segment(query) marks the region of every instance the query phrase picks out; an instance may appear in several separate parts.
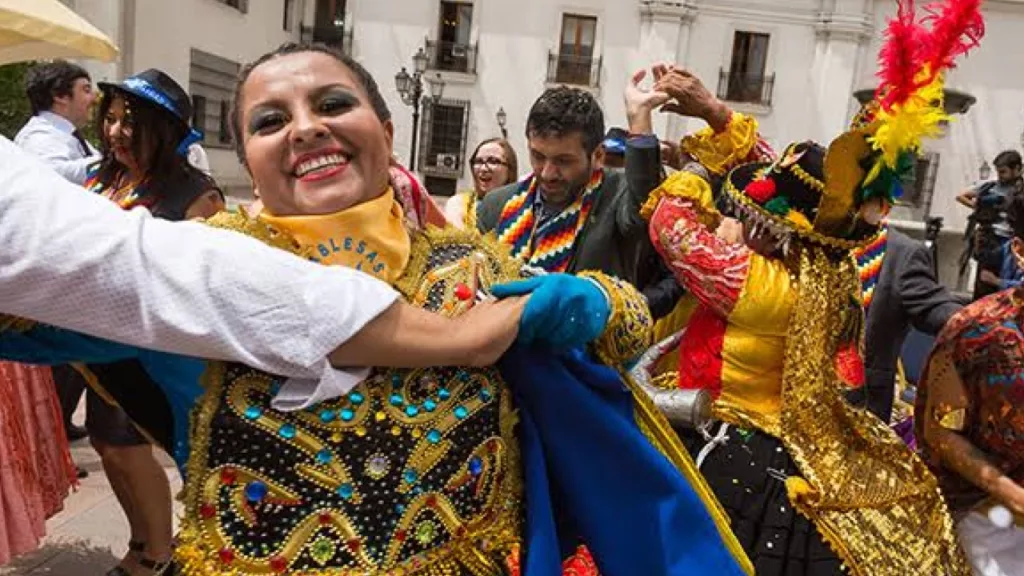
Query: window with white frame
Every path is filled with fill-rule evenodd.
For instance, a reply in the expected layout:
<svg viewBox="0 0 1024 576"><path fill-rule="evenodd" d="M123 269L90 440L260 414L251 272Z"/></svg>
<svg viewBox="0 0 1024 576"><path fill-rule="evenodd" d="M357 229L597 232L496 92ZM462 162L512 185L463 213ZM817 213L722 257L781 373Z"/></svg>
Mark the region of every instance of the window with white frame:
<svg viewBox="0 0 1024 576"><path fill-rule="evenodd" d="M595 58L595 49L597 29L597 17L571 14L563 14L558 53L549 56L548 82L597 87L599 84L600 60Z"/></svg>

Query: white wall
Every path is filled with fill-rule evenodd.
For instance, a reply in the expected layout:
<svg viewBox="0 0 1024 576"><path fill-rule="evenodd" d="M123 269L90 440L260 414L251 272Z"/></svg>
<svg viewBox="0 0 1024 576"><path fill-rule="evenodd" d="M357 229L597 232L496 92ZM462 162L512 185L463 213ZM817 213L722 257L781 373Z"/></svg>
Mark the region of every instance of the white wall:
<svg viewBox="0 0 1024 576"><path fill-rule="evenodd" d="M595 92L604 108L607 126L625 126L625 116L622 101L622 90L632 69L641 65L639 54L640 20L637 5L631 0L474 0L473 37L478 44L477 76L473 79L447 73L444 97L471 101L466 154L481 140L500 135L495 115L499 108L506 110L509 138L517 152L521 175L528 170L524 131L529 108L546 87L548 52L557 48L563 12L598 16L597 49L603 60L600 89ZM376 78L393 113L396 130L395 151L399 159L407 162L412 132L412 110L401 101L394 84L394 76L403 66L412 69L412 57L427 37L436 38L439 2L398 0L348 0L354 26L354 55ZM470 186L471 178L467 169L459 183L460 188Z"/></svg>
<svg viewBox="0 0 1024 576"><path fill-rule="evenodd" d="M242 64L249 62L284 42L298 38L298 17L292 33L283 30L283 0L250 0L246 14L214 0L75 0L74 9L113 38L123 50L119 63L108 65L92 63L88 66L95 80L116 79L151 68L160 68L187 89L189 84L190 50L194 48ZM248 177L231 149L207 148L211 166L218 183L236 193L244 193L249 187Z"/></svg>

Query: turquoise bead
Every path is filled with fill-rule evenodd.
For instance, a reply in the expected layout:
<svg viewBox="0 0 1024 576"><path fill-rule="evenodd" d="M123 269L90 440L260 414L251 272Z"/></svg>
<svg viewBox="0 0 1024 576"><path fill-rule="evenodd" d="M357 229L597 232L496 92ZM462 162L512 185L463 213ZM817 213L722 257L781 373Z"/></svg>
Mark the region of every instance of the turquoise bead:
<svg viewBox="0 0 1024 576"><path fill-rule="evenodd" d="M353 410L346 408L340 411L340 417L343 421L348 422L353 421L355 414Z"/></svg>
<svg viewBox="0 0 1024 576"><path fill-rule="evenodd" d="M489 402L493 396L491 390L487 388L483 388L480 392L479 396L480 396L481 400L485 402Z"/></svg>
<svg viewBox="0 0 1024 576"><path fill-rule="evenodd" d="M432 412L436 410L437 404L433 399L427 399L423 404L423 408L428 412Z"/></svg>
<svg viewBox="0 0 1024 576"><path fill-rule="evenodd" d="M255 406L249 406L245 411L245 417L250 420L255 420L262 416L263 412L262 408Z"/></svg>
<svg viewBox="0 0 1024 576"><path fill-rule="evenodd" d="M321 449L317 454L316 458L319 463L324 465L329 464L333 460L333 456L331 452L326 449Z"/></svg>
<svg viewBox="0 0 1024 576"><path fill-rule="evenodd" d="M320 418L323 423L328 423L332 422L335 418L335 412L331 410L323 410L320 414Z"/></svg>
<svg viewBox="0 0 1024 576"><path fill-rule="evenodd" d="M443 401L447 400L451 397L451 393L445 388L442 388L438 390L438 398Z"/></svg>
<svg viewBox="0 0 1024 576"><path fill-rule="evenodd" d="M454 414L456 418L460 420L465 419L468 415L468 411L464 406L459 406L454 410Z"/></svg>
<svg viewBox="0 0 1024 576"><path fill-rule="evenodd" d="M418 474L415 470L407 469L403 474L403 478L407 483L411 484L415 483L418 479Z"/></svg>
<svg viewBox="0 0 1024 576"><path fill-rule="evenodd" d="M354 493L354 489L351 484L345 483L338 487L337 491L338 495L344 499L348 500L352 497Z"/></svg>
<svg viewBox="0 0 1024 576"><path fill-rule="evenodd" d="M413 417L419 414L419 409L414 405L409 405L405 408L405 412L408 417Z"/></svg>
<svg viewBox="0 0 1024 576"><path fill-rule="evenodd" d="M292 424L285 424L280 427L278 432L281 437L287 439L293 439L296 435L297 432L295 428Z"/></svg>
<svg viewBox="0 0 1024 576"><path fill-rule="evenodd" d="M390 400L391 405L398 407L404 405L404 400L401 394L394 394L390 396Z"/></svg>
<svg viewBox="0 0 1024 576"><path fill-rule="evenodd" d="M438 444L442 438L441 433L437 430L430 430L427 434L426 439L432 444Z"/></svg>
<svg viewBox="0 0 1024 576"><path fill-rule="evenodd" d="M348 398L352 404L357 406L361 405L364 401L364 396L359 393L351 393Z"/></svg>

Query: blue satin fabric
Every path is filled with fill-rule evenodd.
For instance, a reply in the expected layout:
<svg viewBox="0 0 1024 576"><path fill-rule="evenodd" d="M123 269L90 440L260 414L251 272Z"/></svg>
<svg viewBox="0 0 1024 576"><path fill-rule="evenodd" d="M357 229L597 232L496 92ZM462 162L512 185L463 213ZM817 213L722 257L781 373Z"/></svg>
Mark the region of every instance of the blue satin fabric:
<svg viewBox="0 0 1024 576"><path fill-rule="evenodd" d="M516 345L498 363L503 377L512 389L520 412L520 442L525 471L526 506L526 541L524 575L560 575L562 553L581 541L588 546L601 572L608 575L743 575L742 570L726 547L705 505L682 473L647 440L634 419L632 395L614 370L589 360L579 351L557 356Z"/></svg>
<svg viewBox="0 0 1024 576"><path fill-rule="evenodd" d="M188 357L142 349L45 325L39 325L24 332L12 330L0 332L0 359L32 364L55 365L76 363L89 364L103 364L131 360L139 361L149 376L162 390L170 406L174 420L174 445L173 456L183 476L189 455L190 413L203 391L200 381L207 361Z"/></svg>

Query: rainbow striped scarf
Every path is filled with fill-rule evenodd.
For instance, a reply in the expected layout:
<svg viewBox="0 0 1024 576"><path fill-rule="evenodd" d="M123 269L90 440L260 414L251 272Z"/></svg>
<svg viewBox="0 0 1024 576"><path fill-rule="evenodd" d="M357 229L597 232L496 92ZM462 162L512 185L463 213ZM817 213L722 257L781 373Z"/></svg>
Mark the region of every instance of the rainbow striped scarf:
<svg viewBox="0 0 1024 576"><path fill-rule="evenodd" d="M534 208L538 192L538 181L532 174L520 182L518 190L504 206L497 227L498 240L511 248L513 257L526 261L529 265L537 267L549 272L564 272L570 262L576 239L585 224L596 197L595 192L603 182L603 171L596 169L585 189L570 206L540 226L536 226Z"/></svg>
<svg viewBox="0 0 1024 576"><path fill-rule="evenodd" d="M887 226L883 226L877 237L871 243L860 249L854 251L858 266L862 288L863 300L863 307L866 311L871 303L881 270L882 262L886 252L888 232Z"/></svg>

